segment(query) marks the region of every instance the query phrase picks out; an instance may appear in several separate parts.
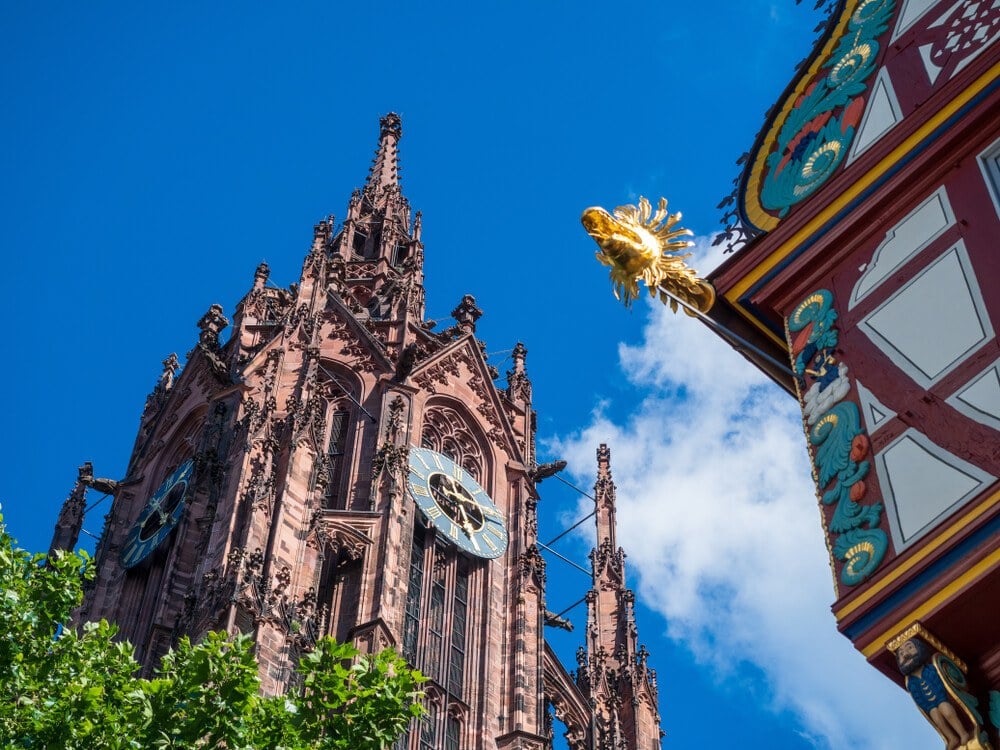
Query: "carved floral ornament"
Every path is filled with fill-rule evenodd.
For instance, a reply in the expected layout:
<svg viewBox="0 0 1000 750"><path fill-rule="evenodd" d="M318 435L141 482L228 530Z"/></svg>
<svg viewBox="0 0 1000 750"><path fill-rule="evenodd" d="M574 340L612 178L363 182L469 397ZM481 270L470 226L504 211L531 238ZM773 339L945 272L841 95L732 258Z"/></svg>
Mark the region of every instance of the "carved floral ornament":
<svg viewBox="0 0 1000 750"><path fill-rule="evenodd" d="M837 352L838 334L835 324L838 316L833 306L833 295L823 288L811 294L796 308L788 319L786 329L789 347L792 356L796 387L801 405L821 505L834 508L827 529L832 556L843 563L839 579L844 585L854 586L869 578L879 567L888 549L888 537L880 527L883 507L882 502L867 502L875 492L870 480L866 481L870 468L870 440L862 427L858 405L848 397L851 390L847 364L839 360Z"/></svg>
<svg viewBox="0 0 1000 750"><path fill-rule="evenodd" d="M895 0L847 0L834 30L787 100L780 105L748 162L739 187L739 218L748 236L773 230L794 206L819 190L842 165L848 153L865 108L867 95L880 51L880 40L889 27L896 5Z"/></svg>

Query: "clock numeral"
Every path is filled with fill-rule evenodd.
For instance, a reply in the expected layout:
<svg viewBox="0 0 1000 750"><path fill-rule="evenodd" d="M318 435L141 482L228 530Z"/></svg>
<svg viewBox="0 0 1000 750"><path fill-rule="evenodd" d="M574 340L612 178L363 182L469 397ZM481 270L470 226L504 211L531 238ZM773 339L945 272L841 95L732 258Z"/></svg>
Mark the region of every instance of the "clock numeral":
<svg viewBox="0 0 1000 750"><path fill-rule="evenodd" d="M465 473L462 467L457 464L453 465L452 474L453 477L460 482L464 481L464 475Z"/></svg>
<svg viewBox="0 0 1000 750"><path fill-rule="evenodd" d="M428 489L422 485L412 484L411 488L414 493L415 494L426 497L431 497L430 493Z"/></svg>
<svg viewBox="0 0 1000 750"><path fill-rule="evenodd" d="M423 465L425 469L429 469L433 468L426 462L421 452L414 452L414 457Z"/></svg>
<svg viewBox="0 0 1000 750"><path fill-rule="evenodd" d="M508 540L505 534L500 530L496 528L492 527L488 527L483 531L484 539L490 538L486 536L487 532L491 532L498 539L496 540L505 545L506 545Z"/></svg>
<svg viewBox="0 0 1000 750"><path fill-rule="evenodd" d="M435 464L440 471L445 471L445 468L439 457L436 453L432 453L431 456Z"/></svg>
<svg viewBox="0 0 1000 750"><path fill-rule="evenodd" d="M146 556L146 545L141 542L136 541L129 549L125 558L124 559L125 567L132 567L140 561Z"/></svg>
<svg viewBox="0 0 1000 750"><path fill-rule="evenodd" d="M452 538L456 540L458 539L458 527L453 523L451 522L448 534Z"/></svg>
<svg viewBox="0 0 1000 750"><path fill-rule="evenodd" d="M410 473L414 475L420 479L426 481L427 477L419 472L415 468L411 467L410 472Z"/></svg>
<svg viewBox="0 0 1000 750"><path fill-rule="evenodd" d="M432 519L440 518L443 514L440 508L433 506L425 509L426 514Z"/></svg>
<svg viewBox="0 0 1000 750"><path fill-rule="evenodd" d="M482 536L483 540L488 547L494 552L500 551L499 549L491 538L484 532Z"/></svg>

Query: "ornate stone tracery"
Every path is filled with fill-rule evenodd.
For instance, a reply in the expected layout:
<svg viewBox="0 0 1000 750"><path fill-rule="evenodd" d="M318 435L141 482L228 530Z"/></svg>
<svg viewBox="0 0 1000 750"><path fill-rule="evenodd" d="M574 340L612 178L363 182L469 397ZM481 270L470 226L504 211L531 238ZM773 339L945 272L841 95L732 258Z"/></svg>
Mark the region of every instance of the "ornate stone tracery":
<svg viewBox="0 0 1000 750"><path fill-rule="evenodd" d="M482 448L472 432L467 426L468 420L455 409L444 405L430 406L424 417L424 423L421 441L422 446L439 452L448 456L467 471L478 481L484 476L485 460Z"/></svg>

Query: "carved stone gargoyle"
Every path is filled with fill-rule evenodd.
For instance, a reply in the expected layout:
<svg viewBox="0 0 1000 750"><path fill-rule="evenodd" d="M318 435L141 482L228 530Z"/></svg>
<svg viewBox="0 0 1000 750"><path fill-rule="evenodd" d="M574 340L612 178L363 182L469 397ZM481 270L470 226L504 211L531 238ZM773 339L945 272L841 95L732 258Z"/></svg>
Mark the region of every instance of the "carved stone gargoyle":
<svg viewBox="0 0 1000 750"><path fill-rule="evenodd" d="M944 741L946 750L993 750L983 729L983 718L978 709L978 700L971 694L966 677L967 667L918 623L910 627L886 646L895 654L900 671L905 677L906 687L921 713L933 725Z"/></svg>

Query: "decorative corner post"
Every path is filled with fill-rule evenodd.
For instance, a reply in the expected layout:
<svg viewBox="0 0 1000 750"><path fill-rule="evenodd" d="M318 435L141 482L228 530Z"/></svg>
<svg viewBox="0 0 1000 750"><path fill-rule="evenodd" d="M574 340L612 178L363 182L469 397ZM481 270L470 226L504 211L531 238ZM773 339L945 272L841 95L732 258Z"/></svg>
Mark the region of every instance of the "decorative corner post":
<svg viewBox="0 0 1000 750"><path fill-rule="evenodd" d="M887 643L886 647L895 655L907 689L920 711L944 740L946 750L992 750L978 706L980 702L972 695L966 676L968 669L964 662L960 659L917 622Z"/></svg>

